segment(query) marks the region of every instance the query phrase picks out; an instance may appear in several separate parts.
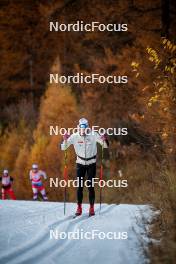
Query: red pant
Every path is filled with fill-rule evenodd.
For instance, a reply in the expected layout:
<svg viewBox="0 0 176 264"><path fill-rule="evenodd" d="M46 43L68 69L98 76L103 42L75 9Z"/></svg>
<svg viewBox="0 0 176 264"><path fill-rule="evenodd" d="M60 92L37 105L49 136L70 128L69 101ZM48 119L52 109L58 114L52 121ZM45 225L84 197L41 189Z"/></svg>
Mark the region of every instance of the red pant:
<svg viewBox="0 0 176 264"><path fill-rule="evenodd" d="M6 199L7 193L9 195L11 199L16 200L16 199L15 195L11 187L7 188L2 188L2 200Z"/></svg>

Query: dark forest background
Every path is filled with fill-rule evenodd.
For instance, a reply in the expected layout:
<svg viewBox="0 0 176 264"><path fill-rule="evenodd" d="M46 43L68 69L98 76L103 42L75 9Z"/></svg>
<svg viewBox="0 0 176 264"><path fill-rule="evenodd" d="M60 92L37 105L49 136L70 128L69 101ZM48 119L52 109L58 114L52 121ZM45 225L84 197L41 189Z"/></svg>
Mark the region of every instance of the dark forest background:
<svg viewBox="0 0 176 264"><path fill-rule="evenodd" d="M98 125L102 127L128 127L128 136L110 137L110 146L109 153L105 153L104 168L104 178L117 178L121 169L123 179L128 179L128 189L122 189L104 190L103 195L104 202L112 203L149 203L161 210L160 217L156 219L152 234L160 239L162 231L166 234L160 246L151 245L151 252L154 263L174 263L176 248L175 238L176 208L175 204L176 192L176 181L175 177L176 161L176 129L175 125L176 107L176 90L175 86L176 50L175 40L176 32L176 10L175 1L171 0L96 0L90 1L86 0L50 1L44 0L6 1L0 0L0 58L1 64L0 69L0 169L8 168L15 179L14 184L14 189L19 199L31 199L31 187L28 176L28 172L33 162L37 162L42 170L46 170L49 177L56 177L63 178L63 155L58 146L61 140L61 136L49 136L49 125L57 125L64 127L75 127L79 118L83 116L89 119L91 125ZM86 74L93 73L99 73L103 75L128 75L128 84L110 85L106 84L96 85L85 84L73 85L63 85L49 84L49 75L53 71L67 76L81 71ZM80 19L85 22L98 21L102 23L128 23L128 32L49 32L49 21L58 21L62 23L73 23ZM46 184L49 200L63 201L63 190L49 188L49 179ZM69 178L75 178L74 152L70 150L69 157ZM75 190L70 189L68 195L68 201L75 201ZM157 252L154 257L153 250Z"/></svg>

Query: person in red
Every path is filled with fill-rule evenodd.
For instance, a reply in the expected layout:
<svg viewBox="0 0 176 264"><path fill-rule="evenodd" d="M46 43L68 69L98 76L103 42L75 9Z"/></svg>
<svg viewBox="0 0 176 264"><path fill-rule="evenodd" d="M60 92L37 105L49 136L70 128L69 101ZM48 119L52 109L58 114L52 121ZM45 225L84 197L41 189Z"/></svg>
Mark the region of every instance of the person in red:
<svg viewBox="0 0 176 264"><path fill-rule="evenodd" d="M9 195L11 199L16 200L15 194L14 193L12 189L12 185L13 179L9 174L8 170L6 168L3 172L2 178L1 176L0 179L2 187L2 200L6 199L6 196Z"/></svg>

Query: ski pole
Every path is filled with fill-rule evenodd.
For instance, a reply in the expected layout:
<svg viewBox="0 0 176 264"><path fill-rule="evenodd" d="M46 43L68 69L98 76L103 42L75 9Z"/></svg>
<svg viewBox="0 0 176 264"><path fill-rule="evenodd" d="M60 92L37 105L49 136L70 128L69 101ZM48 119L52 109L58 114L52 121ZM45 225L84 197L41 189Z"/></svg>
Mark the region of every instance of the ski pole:
<svg viewBox="0 0 176 264"><path fill-rule="evenodd" d="M67 160L67 142L65 139L66 144L65 145L66 149L64 151L64 179L67 183L68 175ZM66 212L66 201L67 191L66 186L65 184L64 191L64 216Z"/></svg>
<svg viewBox="0 0 176 264"><path fill-rule="evenodd" d="M101 211L102 197L102 192L101 181L103 178L103 166L104 152L104 140L103 143L101 150L101 159L100 174L100 207L99 214Z"/></svg>

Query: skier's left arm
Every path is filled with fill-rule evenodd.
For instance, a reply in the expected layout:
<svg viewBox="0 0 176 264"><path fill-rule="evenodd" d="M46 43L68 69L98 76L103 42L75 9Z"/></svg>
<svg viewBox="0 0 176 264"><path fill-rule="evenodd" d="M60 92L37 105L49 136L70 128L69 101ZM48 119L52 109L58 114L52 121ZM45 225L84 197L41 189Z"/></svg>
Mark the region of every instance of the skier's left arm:
<svg viewBox="0 0 176 264"><path fill-rule="evenodd" d="M96 142L103 146L103 148L108 148L109 146L109 142L106 134L102 135L100 135L97 133L95 133L95 136Z"/></svg>
<svg viewBox="0 0 176 264"><path fill-rule="evenodd" d="M14 180L14 178L10 176L10 183L12 184Z"/></svg>
<svg viewBox="0 0 176 264"><path fill-rule="evenodd" d="M42 178L43 177L46 181L47 177L47 174L43 171L41 171Z"/></svg>

